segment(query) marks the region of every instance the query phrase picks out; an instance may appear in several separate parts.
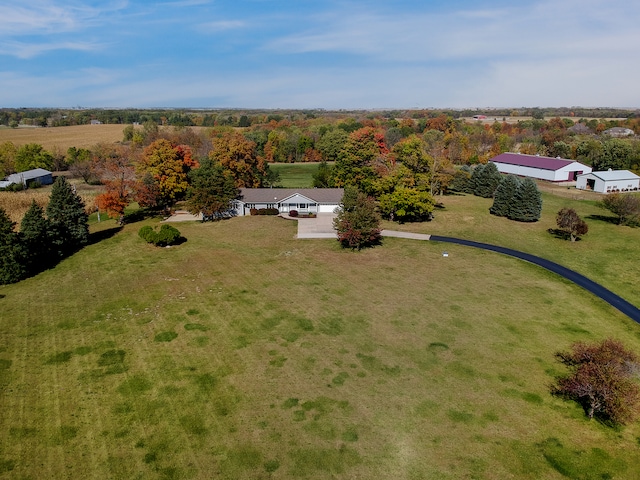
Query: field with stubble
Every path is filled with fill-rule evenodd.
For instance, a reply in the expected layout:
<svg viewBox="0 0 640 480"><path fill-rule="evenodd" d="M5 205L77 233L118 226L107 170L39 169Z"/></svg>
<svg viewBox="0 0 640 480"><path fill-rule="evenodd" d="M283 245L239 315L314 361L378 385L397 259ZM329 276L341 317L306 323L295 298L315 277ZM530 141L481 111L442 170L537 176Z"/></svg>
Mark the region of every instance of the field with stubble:
<svg viewBox="0 0 640 480"><path fill-rule="evenodd" d="M579 405L551 396L548 388L563 370L553 354L574 342L616 338L640 352L640 326L585 291L531 264L489 252L447 244L448 257L442 257L443 244L386 237L382 246L360 252L342 251L335 240L295 240L296 222L256 215L212 223L187 222L177 225L187 242L172 248L152 248L136 235L141 225L157 223L155 219L119 227L111 220L92 225L92 232L103 237L53 269L17 284L0 288L0 478L126 478L177 479L240 478L563 479L638 478L640 424L614 429L587 419ZM546 195L543 219L537 224L522 224L489 216L487 200L464 195L445 197L433 223L392 226L488 241L546 256L579 269L637 304L637 265L627 274L615 275L637 251L639 230L612 225L595 205L568 200L586 217L592 231L583 240L571 245L548 234L549 223L564 200Z"/></svg>
<svg viewBox="0 0 640 480"><path fill-rule="evenodd" d="M106 124L99 125L84 125L65 127L50 127L38 128L34 127L22 128L0 128L0 143L10 141L17 146L33 143L40 144L47 150L52 151L57 148L64 153L69 147L88 148L100 143L113 143L122 141L124 125Z"/></svg>

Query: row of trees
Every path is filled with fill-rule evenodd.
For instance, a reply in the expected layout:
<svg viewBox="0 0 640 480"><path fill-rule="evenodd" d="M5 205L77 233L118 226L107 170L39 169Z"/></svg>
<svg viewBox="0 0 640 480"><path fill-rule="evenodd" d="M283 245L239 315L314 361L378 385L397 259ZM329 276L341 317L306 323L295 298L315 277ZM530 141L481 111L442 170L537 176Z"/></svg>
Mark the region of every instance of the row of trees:
<svg viewBox="0 0 640 480"><path fill-rule="evenodd" d="M12 222L5 211L0 209L0 284L13 283L51 267L64 258L72 254L89 242L88 216L85 211L85 206L80 197L64 177L58 177L52 187L50 199L45 210L37 204L33 202L21 221L19 232L15 230L16 224Z"/></svg>

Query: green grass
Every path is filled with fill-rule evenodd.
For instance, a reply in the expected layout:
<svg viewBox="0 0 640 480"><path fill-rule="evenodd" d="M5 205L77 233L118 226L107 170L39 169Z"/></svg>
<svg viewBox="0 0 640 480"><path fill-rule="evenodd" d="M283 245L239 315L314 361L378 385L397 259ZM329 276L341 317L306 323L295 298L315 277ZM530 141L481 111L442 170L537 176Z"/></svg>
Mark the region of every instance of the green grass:
<svg viewBox="0 0 640 480"><path fill-rule="evenodd" d="M313 184L313 174L318 170L318 163L294 163L290 164L278 163L272 163L268 166L274 171L280 173L280 181L278 185L284 188L312 188Z"/></svg>
<svg viewBox="0 0 640 480"><path fill-rule="evenodd" d="M640 459L638 424L615 430L586 419L580 407L549 395L549 386L563 369L553 355L576 341L614 337L640 352L640 327L589 293L535 266L505 256L464 247L446 246L451 256L442 258L443 245L387 237L381 247L359 252L342 251L333 240L295 241L296 223L268 217L242 217L225 222L180 224L186 243L169 249L150 248L136 234L142 224L132 224L35 277L0 289L0 478L374 478L624 478L634 478ZM570 245L545 232L563 201L546 196L543 221L526 226L489 216L485 199L447 196L433 223L393 227L459 236L520 248L590 272L593 278L638 304L637 265L626 261L625 253L637 255L639 230L587 219L592 229L583 241ZM584 216L604 213L587 203L568 202Z"/></svg>

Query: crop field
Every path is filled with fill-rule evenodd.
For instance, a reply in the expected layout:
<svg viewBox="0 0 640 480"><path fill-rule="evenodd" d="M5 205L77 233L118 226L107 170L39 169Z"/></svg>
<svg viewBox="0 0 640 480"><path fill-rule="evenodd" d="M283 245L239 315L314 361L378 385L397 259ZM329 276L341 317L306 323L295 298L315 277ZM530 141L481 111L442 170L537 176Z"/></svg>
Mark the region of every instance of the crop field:
<svg viewBox="0 0 640 480"><path fill-rule="evenodd" d="M586 418L580 406L549 395L549 386L563 370L553 354L579 340L594 341L613 336L640 352L640 326L583 290L533 265L489 252L448 244L449 257L442 257L443 244L386 237L382 246L360 252L342 251L334 240L295 240L296 222L256 215L214 223L189 222L177 225L187 242L173 248L154 248L136 236L139 228L155 219L119 228L110 220L91 227L100 239L51 270L0 291L0 478L124 478L155 479L262 478L541 479L638 478L640 424L613 429ZM433 223L392 227L462 236L512 246L590 271L594 277L638 305L637 264L616 276L607 270L622 270L637 253L639 230L609 224L594 205L545 195L544 220L530 226L490 217L483 199L465 196L447 196ZM556 212L566 200L586 217L592 231L579 243L562 242L545 231Z"/></svg>
<svg viewBox="0 0 640 480"><path fill-rule="evenodd" d="M99 125L84 125L65 127L35 128L36 127L14 129L10 128L0 128L0 144L9 141L18 146L31 143L41 144L45 149L52 151L57 148L65 153L69 147L88 148L100 143L113 143L122 141L124 125L106 124Z"/></svg>

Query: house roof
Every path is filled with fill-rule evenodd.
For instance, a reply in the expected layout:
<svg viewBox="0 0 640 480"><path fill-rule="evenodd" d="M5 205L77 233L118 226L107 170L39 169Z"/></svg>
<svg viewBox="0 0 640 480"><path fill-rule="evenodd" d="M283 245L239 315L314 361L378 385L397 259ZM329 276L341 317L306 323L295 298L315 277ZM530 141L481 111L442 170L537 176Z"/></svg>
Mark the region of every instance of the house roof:
<svg viewBox="0 0 640 480"><path fill-rule="evenodd" d="M245 203L278 203L297 194L301 195L320 204L338 204L341 202L344 192L342 188L303 188L299 189L289 188L243 188L241 191L241 200Z"/></svg>
<svg viewBox="0 0 640 480"><path fill-rule="evenodd" d="M541 169L546 170L556 171L574 163L579 163L571 160L534 155L530 155L515 153L503 153L490 160L493 162Z"/></svg>
<svg viewBox="0 0 640 480"><path fill-rule="evenodd" d="M586 175L592 175L604 181L629 180L633 180L640 179L640 176L639 176L628 170L611 170L607 171L600 171L592 172L589 174L583 174Z"/></svg>
<svg viewBox="0 0 640 480"><path fill-rule="evenodd" d="M614 135L619 135L623 136L632 135L634 134L634 131L631 129L623 127L613 127L603 131L603 134Z"/></svg>
<svg viewBox="0 0 640 480"><path fill-rule="evenodd" d="M41 168L36 169L30 170L13 174L8 176L7 179L9 182L16 183L22 183L22 182L50 175L53 173Z"/></svg>

